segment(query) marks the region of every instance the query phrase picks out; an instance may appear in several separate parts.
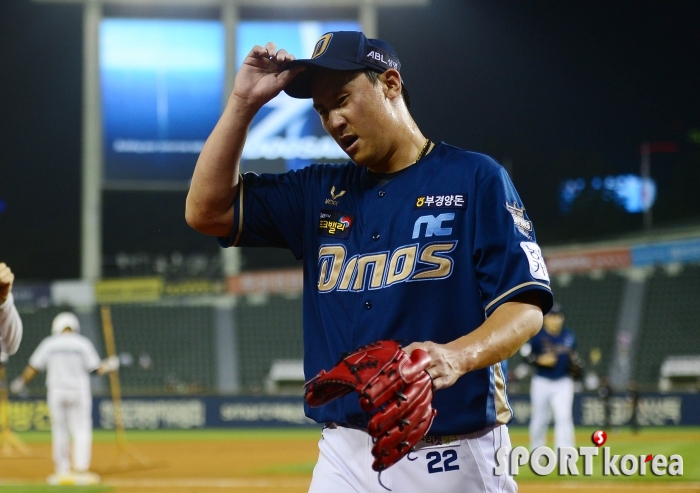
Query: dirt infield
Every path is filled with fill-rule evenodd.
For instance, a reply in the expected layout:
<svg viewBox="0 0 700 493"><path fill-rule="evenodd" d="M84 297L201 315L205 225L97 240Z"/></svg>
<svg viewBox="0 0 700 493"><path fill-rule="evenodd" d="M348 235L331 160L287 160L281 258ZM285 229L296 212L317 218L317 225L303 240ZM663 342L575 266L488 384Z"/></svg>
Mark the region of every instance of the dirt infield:
<svg viewBox="0 0 700 493"><path fill-rule="evenodd" d="M144 438L129 442L129 449L152 462L152 468L139 469L138 464L119 452L114 442L96 441L93 448L93 469L102 473L103 484L112 487L112 493L206 493L232 492L275 493L307 493L312 468L318 453L317 444L319 436L315 431L277 436L248 434L233 438L212 434L202 437L195 435L189 439L175 434L172 439L160 440ZM700 483L692 482L580 481L574 478L570 481L548 480L520 480L520 493L588 492L594 490L600 493L664 492L675 493L700 493ZM35 457L27 458L0 459L0 484L41 484L52 471L49 442L28 443ZM131 469L116 473L115 467L122 465Z"/></svg>
<svg viewBox="0 0 700 493"><path fill-rule="evenodd" d="M133 450L138 456L151 460L154 466L144 469L135 461L120 453L115 444L97 443L93 446L93 469L101 473L103 484L114 486L114 493L162 493L175 491L179 493L196 493L234 491L254 491L258 493L307 493L310 480L310 470L317 457L317 440L282 439L273 441L264 440L158 442L154 443L144 442L130 444L128 450ZM50 444L31 444L31 451L40 457L0 460L1 482L34 483L43 482L52 471ZM115 471L123 468L125 472Z"/></svg>

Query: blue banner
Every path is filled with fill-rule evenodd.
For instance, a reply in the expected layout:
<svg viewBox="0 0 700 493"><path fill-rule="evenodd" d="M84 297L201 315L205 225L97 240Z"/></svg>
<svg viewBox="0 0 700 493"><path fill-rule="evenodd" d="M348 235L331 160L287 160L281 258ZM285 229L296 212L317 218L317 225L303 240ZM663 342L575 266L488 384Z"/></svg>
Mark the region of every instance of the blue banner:
<svg viewBox="0 0 700 493"><path fill-rule="evenodd" d="M304 416L302 396L276 396L232 397L127 397L122 400L122 411L125 429L192 429L215 428L308 427L321 426ZM640 395L637 404L637 419L640 426L700 426L700 394L676 394L646 393ZM575 394L573 412L575 426L605 427L629 425L632 414L632 402L625 396L612 396L607 403L595 394ZM10 402L9 411L10 428L15 431L50 430L49 411L45 399L15 399ZM93 426L97 429L114 429L114 410L112 399L107 397L98 397L93 400ZM528 425L530 417L530 400L528 395L514 395L509 398L515 415L511 425Z"/></svg>
<svg viewBox="0 0 700 493"><path fill-rule="evenodd" d="M51 287L49 284L35 283L27 283L19 282L12 285L12 290L14 301L16 305L31 305L43 307L49 306L52 300L51 293Z"/></svg>
<svg viewBox="0 0 700 493"><path fill-rule="evenodd" d="M691 240L675 241L635 246L631 247L632 262L634 266L643 266L676 262L690 262L700 260L700 239L692 239Z"/></svg>
<svg viewBox="0 0 700 493"><path fill-rule="evenodd" d="M636 405L636 418L640 426L695 425L700 425L700 394L671 394L649 393L640 395ZM595 394L575 394L573 406L573 417L575 426L622 426L627 425L631 422L633 407L633 402L627 395L613 396L606 401ZM531 411L529 395L516 395L508 397L514 412L514 418L511 424L518 425L529 425Z"/></svg>
<svg viewBox="0 0 700 493"><path fill-rule="evenodd" d="M304 416L303 398L291 396L265 397L206 397L202 398L172 397L152 398L146 397L124 398L122 402L122 412L125 429L192 429L210 427L238 428L259 427L293 427L320 426ZM111 398L94 398L93 413L94 428L114 429L114 408Z"/></svg>

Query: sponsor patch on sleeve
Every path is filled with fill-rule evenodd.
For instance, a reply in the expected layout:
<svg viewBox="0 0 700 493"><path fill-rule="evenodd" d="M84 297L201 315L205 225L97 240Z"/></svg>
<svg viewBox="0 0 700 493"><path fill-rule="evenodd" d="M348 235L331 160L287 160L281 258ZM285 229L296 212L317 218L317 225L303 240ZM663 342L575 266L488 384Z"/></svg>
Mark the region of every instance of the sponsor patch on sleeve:
<svg viewBox="0 0 700 493"><path fill-rule="evenodd" d="M320 213L319 223L317 232L318 236L324 236L328 237L346 239L348 238L355 219L354 216L339 211L322 209Z"/></svg>
<svg viewBox="0 0 700 493"><path fill-rule="evenodd" d="M424 195L416 197L415 206L416 209L432 209L437 208L466 209L466 198L464 194L450 194L448 195Z"/></svg>
<svg viewBox="0 0 700 493"><path fill-rule="evenodd" d="M549 282L550 281L544 259L539 246L533 242L521 242L520 245L529 261L529 268L530 274L533 278Z"/></svg>

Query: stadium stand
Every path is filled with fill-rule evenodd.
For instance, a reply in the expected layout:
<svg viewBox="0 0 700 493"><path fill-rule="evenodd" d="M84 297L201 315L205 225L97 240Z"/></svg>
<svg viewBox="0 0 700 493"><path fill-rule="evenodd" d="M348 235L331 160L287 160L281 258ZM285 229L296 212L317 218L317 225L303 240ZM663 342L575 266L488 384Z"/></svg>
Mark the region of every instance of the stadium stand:
<svg viewBox="0 0 700 493"><path fill-rule="evenodd" d="M151 303L112 304L112 314L117 348L122 362L120 375L124 395L213 394L217 392L216 325L214 299L191 297ZM636 344L632 375L642 390L658 390L660 364L670 355L700 355L700 340L697 336L700 317L700 264L671 265L653 268L647 279L641 329ZM238 370L238 392L245 394L264 393L268 390L274 362L303 359L302 295L250 295L238 296L234 311L236 355L231 355ZM602 377L610 368L615 349L617 325L626 278L619 272L596 273L554 276L552 285L555 297L565 308L567 323L577 332L579 352L587 361L590 350L599 347L603 357L594 370ZM19 307L25 327L24 339L17 355L9 359L8 373L11 378L19 374L40 341L50 333L51 319L67 307L24 305ZM104 346L98 306L79 316L95 322L90 336L104 357ZM511 392L527 392L527 380L513 381L513 371L523 360L517 353L509 362ZM33 382L30 387L31 395L42 395L45 391L41 377ZM95 394L106 394L107 386L105 381Z"/></svg>
<svg viewBox="0 0 700 493"><path fill-rule="evenodd" d="M651 277L646 280L648 284L641 332L638 340L635 378L643 388L655 389L658 383L660 367L664 359L670 355L700 355L700 337L698 337L700 326L700 264L688 264L656 269Z"/></svg>
<svg viewBox="0 0 700 493"><path fill-rule="evenodd" d="M552 286L555 298L564 308L566 319L566 324L573 329L577 336L578 350L580 355L588 362L588 356L591 349L600 348L602 357L596 368L597 372L602 375L606 372L610 365L615 344L616 328L624 282L624 278L615 272L591 276L587 275L573 276L568 284L556 279Z"/></svg>
<svg viewBox="0 0 700 493"><path fill-rule="evenodd" d="M251 296L243 298L237 307L236 318L240 364L242 391L256 393L263 390L273 362L277 360L303 359L302 324L302 296L289 297L273 295L261 297Z"/></svg>

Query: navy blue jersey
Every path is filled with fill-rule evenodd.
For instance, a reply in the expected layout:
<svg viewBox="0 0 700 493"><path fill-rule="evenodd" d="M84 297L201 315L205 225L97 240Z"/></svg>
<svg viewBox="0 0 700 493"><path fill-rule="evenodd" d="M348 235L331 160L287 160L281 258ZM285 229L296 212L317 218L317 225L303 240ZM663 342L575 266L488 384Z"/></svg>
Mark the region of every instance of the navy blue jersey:
<svg viewBox="0 0 700 493"><path fill-rule="evenodd" d="M549 379L558 379L569 376L568 366L570 355L576 348L576 339L574 334L568 327L563 327L562 331L556 336L551 335L543 329L529 341L531 346L533 355L538 356L545 353L553 353L557 355L557 363L552 367L536 366L536 374Z"/></svg>
<svg viewBox="0 0 700 493"><path fill-rule="evenodd" d="M535 290L541 294L544 311L548 311L552 303L549 280L532 224L505 170L489 157L438 143L430 154L383 185L365 168L354 164L316 165L283 174L243 175L234 206L233 237L220 240L223 245L288 247L298 259L304 259L304 363L307 379L316 375L322 369L331 369L339 360L341 354L378 340L391 338L405 345L417 341L450 342L474 330L501 304L526 291ZM504 369L500 364L468 373L453 386L436 392L433 403L438 413L431 430L432 434L463 434L510 421L512 414L506 395ZM319 422L335 422L364 427L367 419L354 394L317 408L306 408L307 416Z"/></svg>

